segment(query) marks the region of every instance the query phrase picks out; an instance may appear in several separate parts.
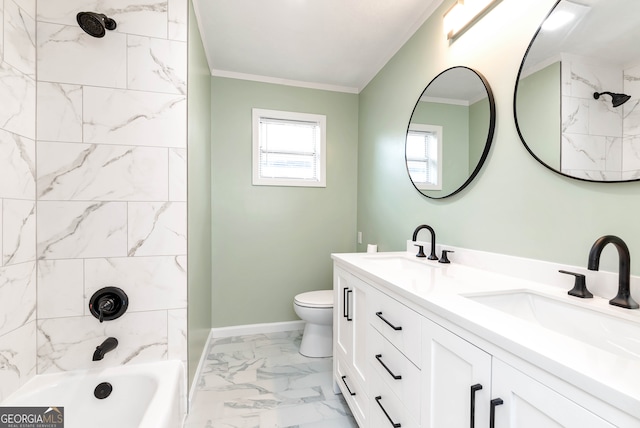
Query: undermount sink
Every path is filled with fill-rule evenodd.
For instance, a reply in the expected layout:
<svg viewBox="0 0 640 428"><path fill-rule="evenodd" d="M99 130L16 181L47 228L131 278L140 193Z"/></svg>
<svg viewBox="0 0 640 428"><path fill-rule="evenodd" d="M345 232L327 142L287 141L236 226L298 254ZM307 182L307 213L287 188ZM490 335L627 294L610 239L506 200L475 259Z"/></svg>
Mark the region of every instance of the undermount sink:
<svg viewBox="0 0 640 428"><path fill-rule="evenodd" d="M438 266L433 264L427 265L424 258L420 259L412 259L402 255L380 255L372 254L364 257L366 259L383 267L395 270L408 270L423 269L426 267L433 267Z"/></svg>
<svg viewBox="0 0 640 428"><path fill-rule="evenodd" d="M476 302L572 338L624 357L640 360L640 318L632 316L628 319L621 315L616 314L617 309L611 308L594 309L587 307L581 301L571 302L572 297L567 296L567 300L541 294L531 291L521 291L516 291L470 295L463 296Z"/></svg>

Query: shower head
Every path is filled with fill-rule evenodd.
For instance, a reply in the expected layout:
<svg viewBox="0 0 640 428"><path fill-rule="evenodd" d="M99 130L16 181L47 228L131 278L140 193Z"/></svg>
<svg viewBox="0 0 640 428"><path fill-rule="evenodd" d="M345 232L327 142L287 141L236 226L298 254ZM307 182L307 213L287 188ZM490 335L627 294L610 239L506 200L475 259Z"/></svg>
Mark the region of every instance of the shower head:
<svg viewBox="0 0 640 428"><path fill-rule="evenodd" d="M80 27L88 34L94 37L101 38L105 36L106 30L114 30L117 26L115 21L109 18L105 15L92 12L81 12L77 14L77 21Z"/></svg>
<svg viewBox="0 0 640 428"><path fill-rule="evenodd" d="M631 97L631 96L626 94L620 93L614 93L606 91L607 92L594 92L593 97L598 100L601 95L606 94L610 95L612 98L612 104L614 108L618 107L628 101Z"/></svg>

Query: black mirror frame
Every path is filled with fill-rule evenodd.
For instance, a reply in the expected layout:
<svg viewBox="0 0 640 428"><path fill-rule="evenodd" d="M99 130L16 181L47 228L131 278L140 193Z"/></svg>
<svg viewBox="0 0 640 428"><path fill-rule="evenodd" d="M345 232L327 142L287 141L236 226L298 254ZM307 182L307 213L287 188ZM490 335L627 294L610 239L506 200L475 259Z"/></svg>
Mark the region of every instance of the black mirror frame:
<svg viewBox="0 0 640 428"><path fill-rule="evenodd" d="M520 65L516 79L514 90L513 105L513 109L514 121L517 132L520 139L526 149L531 156L542 165L549 170L559 175L575 180L593 183L623 183L640 181L640 179L620 180L609 180L605 181L601 180L592 180L580 177L576 177L562 172L549 165L536 155L526 142L519 125L517 114L517 102L518 88L525 61L532 47L542 28L542 25L550 15L551 15L562 0L557 0L556 2L549 12L545 17L536 31L526 50Z"/></svg>
<svg viewBox="0 0 640 428"><path fill-rule="evenodd" d="M418 98L409 119L405 136L405 166L410 180L415 189L422 195L428 198L437 200L453 196L459 193L471 183L478 174L485 162L491 147L495 130L496 116L496 108L493 93L487 79L481 73L474 69L466 66L453 66L441 72L429 82ZM411 178L408 167L408 162L406 152L406 140L413 115L423 94L428 88L430 84L443 74L453 69L461 68L468 69L476 75L482 83L485 89L489 103L489 127L485 144L482 154L475 168L464 183L454 191L444 196L432 196L425 193L417 187Z"/></svg>

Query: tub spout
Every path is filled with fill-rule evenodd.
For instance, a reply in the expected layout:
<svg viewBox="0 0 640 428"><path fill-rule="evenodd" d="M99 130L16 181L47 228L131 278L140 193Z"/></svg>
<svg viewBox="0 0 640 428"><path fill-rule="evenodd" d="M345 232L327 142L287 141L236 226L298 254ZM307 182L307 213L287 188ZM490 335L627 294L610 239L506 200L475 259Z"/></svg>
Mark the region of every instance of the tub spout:
<svg viewBox="0 0 640 428"><path fill-rule="evenodd" d="M96 347L96 349L93 355L93 361L98 361L104 358L105 354L115 349L118 345L117 339L113 337L109 337L100 345Z"/></svg>

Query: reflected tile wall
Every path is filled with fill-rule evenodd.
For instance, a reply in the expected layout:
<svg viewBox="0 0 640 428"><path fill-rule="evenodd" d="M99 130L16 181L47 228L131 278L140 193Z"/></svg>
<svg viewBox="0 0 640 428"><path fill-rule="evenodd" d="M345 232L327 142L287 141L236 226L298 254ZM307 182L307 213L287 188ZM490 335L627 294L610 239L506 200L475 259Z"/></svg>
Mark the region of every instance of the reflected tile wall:
<svg viewBox="0 0 640 428"><path fill-rule="evenodd" d="M0 0L0 246L2 250L0 260L0 402L36 374L36 363L35 315L36 308L36 215L35 206L36 146L35 113L36 109L35 54L35 0Z"/></svg>
<svg viewBox="0 0 640 428"><path fill-rule="evenodd" d="M594 64L592 60L575 56L565 56L562 60L562 106L561 110L563 135L562 142L561 171L573 176L591 180L617 181L623 179L624 164L623 159L623 116L626 111L622 108L613 108L610 97L606 95L597 100L593 98L594 92L623 92L623 73L621 69L604 64Z"/></svg>

